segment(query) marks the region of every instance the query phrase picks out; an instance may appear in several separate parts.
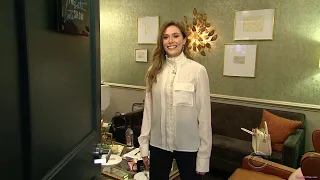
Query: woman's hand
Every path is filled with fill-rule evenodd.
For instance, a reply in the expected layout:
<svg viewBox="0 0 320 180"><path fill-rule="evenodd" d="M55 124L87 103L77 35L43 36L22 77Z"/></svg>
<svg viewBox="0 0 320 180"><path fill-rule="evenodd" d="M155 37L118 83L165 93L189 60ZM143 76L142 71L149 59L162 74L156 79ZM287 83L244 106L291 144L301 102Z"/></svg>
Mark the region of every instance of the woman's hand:
<svg viewBox="0 0 320 180"><path fill-rule="evenodd" d="M142 157L144 165L145 165L146 169L149 169L150 165L150 164L148 156L144 156L146 157Z"/></svg>
<svg viewBox="0 0 320 180"><path fill-rule="evenodd" d="M205 172L200 172L196 171L197 174L201 175L205 175Z"/></svg>

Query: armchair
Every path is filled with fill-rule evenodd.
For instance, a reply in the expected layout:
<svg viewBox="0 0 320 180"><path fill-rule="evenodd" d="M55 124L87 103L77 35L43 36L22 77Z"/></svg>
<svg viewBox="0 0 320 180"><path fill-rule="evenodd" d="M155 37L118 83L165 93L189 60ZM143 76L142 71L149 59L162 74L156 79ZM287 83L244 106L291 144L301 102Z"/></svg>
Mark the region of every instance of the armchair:
<svg viewBox="0 0 320 180"><path fill-rule="evenodd" d="M294 174L292 173L299 172L299 168L298 170L273 162L266 160L256 156L247 156L243 159L242 164L242 168L238 168L230 177L229 180L240 180L244 179L249 180L264 180L293 179L320 179L320 173L319 169L320 163L320 129L318 129L313 132L312 138L313 144L315 148L315 152L311 152L305 153L300 162L301 170L302 174Z"/></svg>

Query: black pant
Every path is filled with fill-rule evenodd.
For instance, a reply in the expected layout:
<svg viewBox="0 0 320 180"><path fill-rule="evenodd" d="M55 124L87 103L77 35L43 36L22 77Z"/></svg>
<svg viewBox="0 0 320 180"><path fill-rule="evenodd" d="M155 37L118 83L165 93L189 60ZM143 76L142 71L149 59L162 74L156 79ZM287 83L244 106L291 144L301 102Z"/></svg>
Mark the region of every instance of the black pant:
<svg viewBox="0 0 320 180"><path fill-rule="evenodd" d="M201 176L196 173L196 162L197 152L189 152L173 151L173 153L169 151L167 151L151 146L150 147L150 180L168 180L169 176L172 166L173 159L175 159L178 167L181 180L200 180Z"/></svg>

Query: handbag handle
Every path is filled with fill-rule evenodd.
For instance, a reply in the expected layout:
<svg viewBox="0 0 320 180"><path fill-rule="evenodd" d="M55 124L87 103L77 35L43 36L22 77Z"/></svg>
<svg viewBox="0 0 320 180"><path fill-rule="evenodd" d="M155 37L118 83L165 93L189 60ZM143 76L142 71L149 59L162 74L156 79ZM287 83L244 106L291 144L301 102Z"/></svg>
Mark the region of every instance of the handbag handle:
<svg viewBox="0 0 320 180"><path fill-rule="evenodd" d="M268 134L269 134L268 131L267 122L266 121L264 122L265 128L265 133Z"/></svg>

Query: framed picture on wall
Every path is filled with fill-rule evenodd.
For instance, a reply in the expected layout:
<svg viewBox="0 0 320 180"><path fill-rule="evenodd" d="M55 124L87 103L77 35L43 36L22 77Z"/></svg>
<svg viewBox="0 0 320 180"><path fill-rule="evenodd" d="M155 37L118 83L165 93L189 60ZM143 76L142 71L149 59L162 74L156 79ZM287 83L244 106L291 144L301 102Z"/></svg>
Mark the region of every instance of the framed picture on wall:
<svg viewBox="0 0 320 180"><path fill-rule="evenodd" d="M57 20L57 24L58 32L62 32L63 33L76 35L89 36L90 18L90 0L57 0L57 16L58 14Z"/></svg>
<svg viewBox="0 0 320 180"><path fill-rule="evenodd" d="M138 44L155 44L157 43L157 39L159 28L159 16L155 16L153 17L143 17L137 18Z"/></svg>
<svg viewBox="0 0 320 180"><path fill-rule="evenodd" d="M249 77L255 77L256 54L257 49L257 45L245 45L235 44L231 44L229 45L225 45L224 64L223 75L228 76Z"/></svg>
<svg viewBox="0 0 320 180"><path fill-rule="evenodd" d="M147 62L148 58L147 53L147 49L135 49L135 61L138 62Z"/></svg>
<svg viewBox="0 0 320 180"><path fill-rule="evenodd" d="M255 10L241 11L237 11L235 12L234 33L234 40L271 40L273 39L274 17L274 9L264 9L262 10Z"/></svg>

